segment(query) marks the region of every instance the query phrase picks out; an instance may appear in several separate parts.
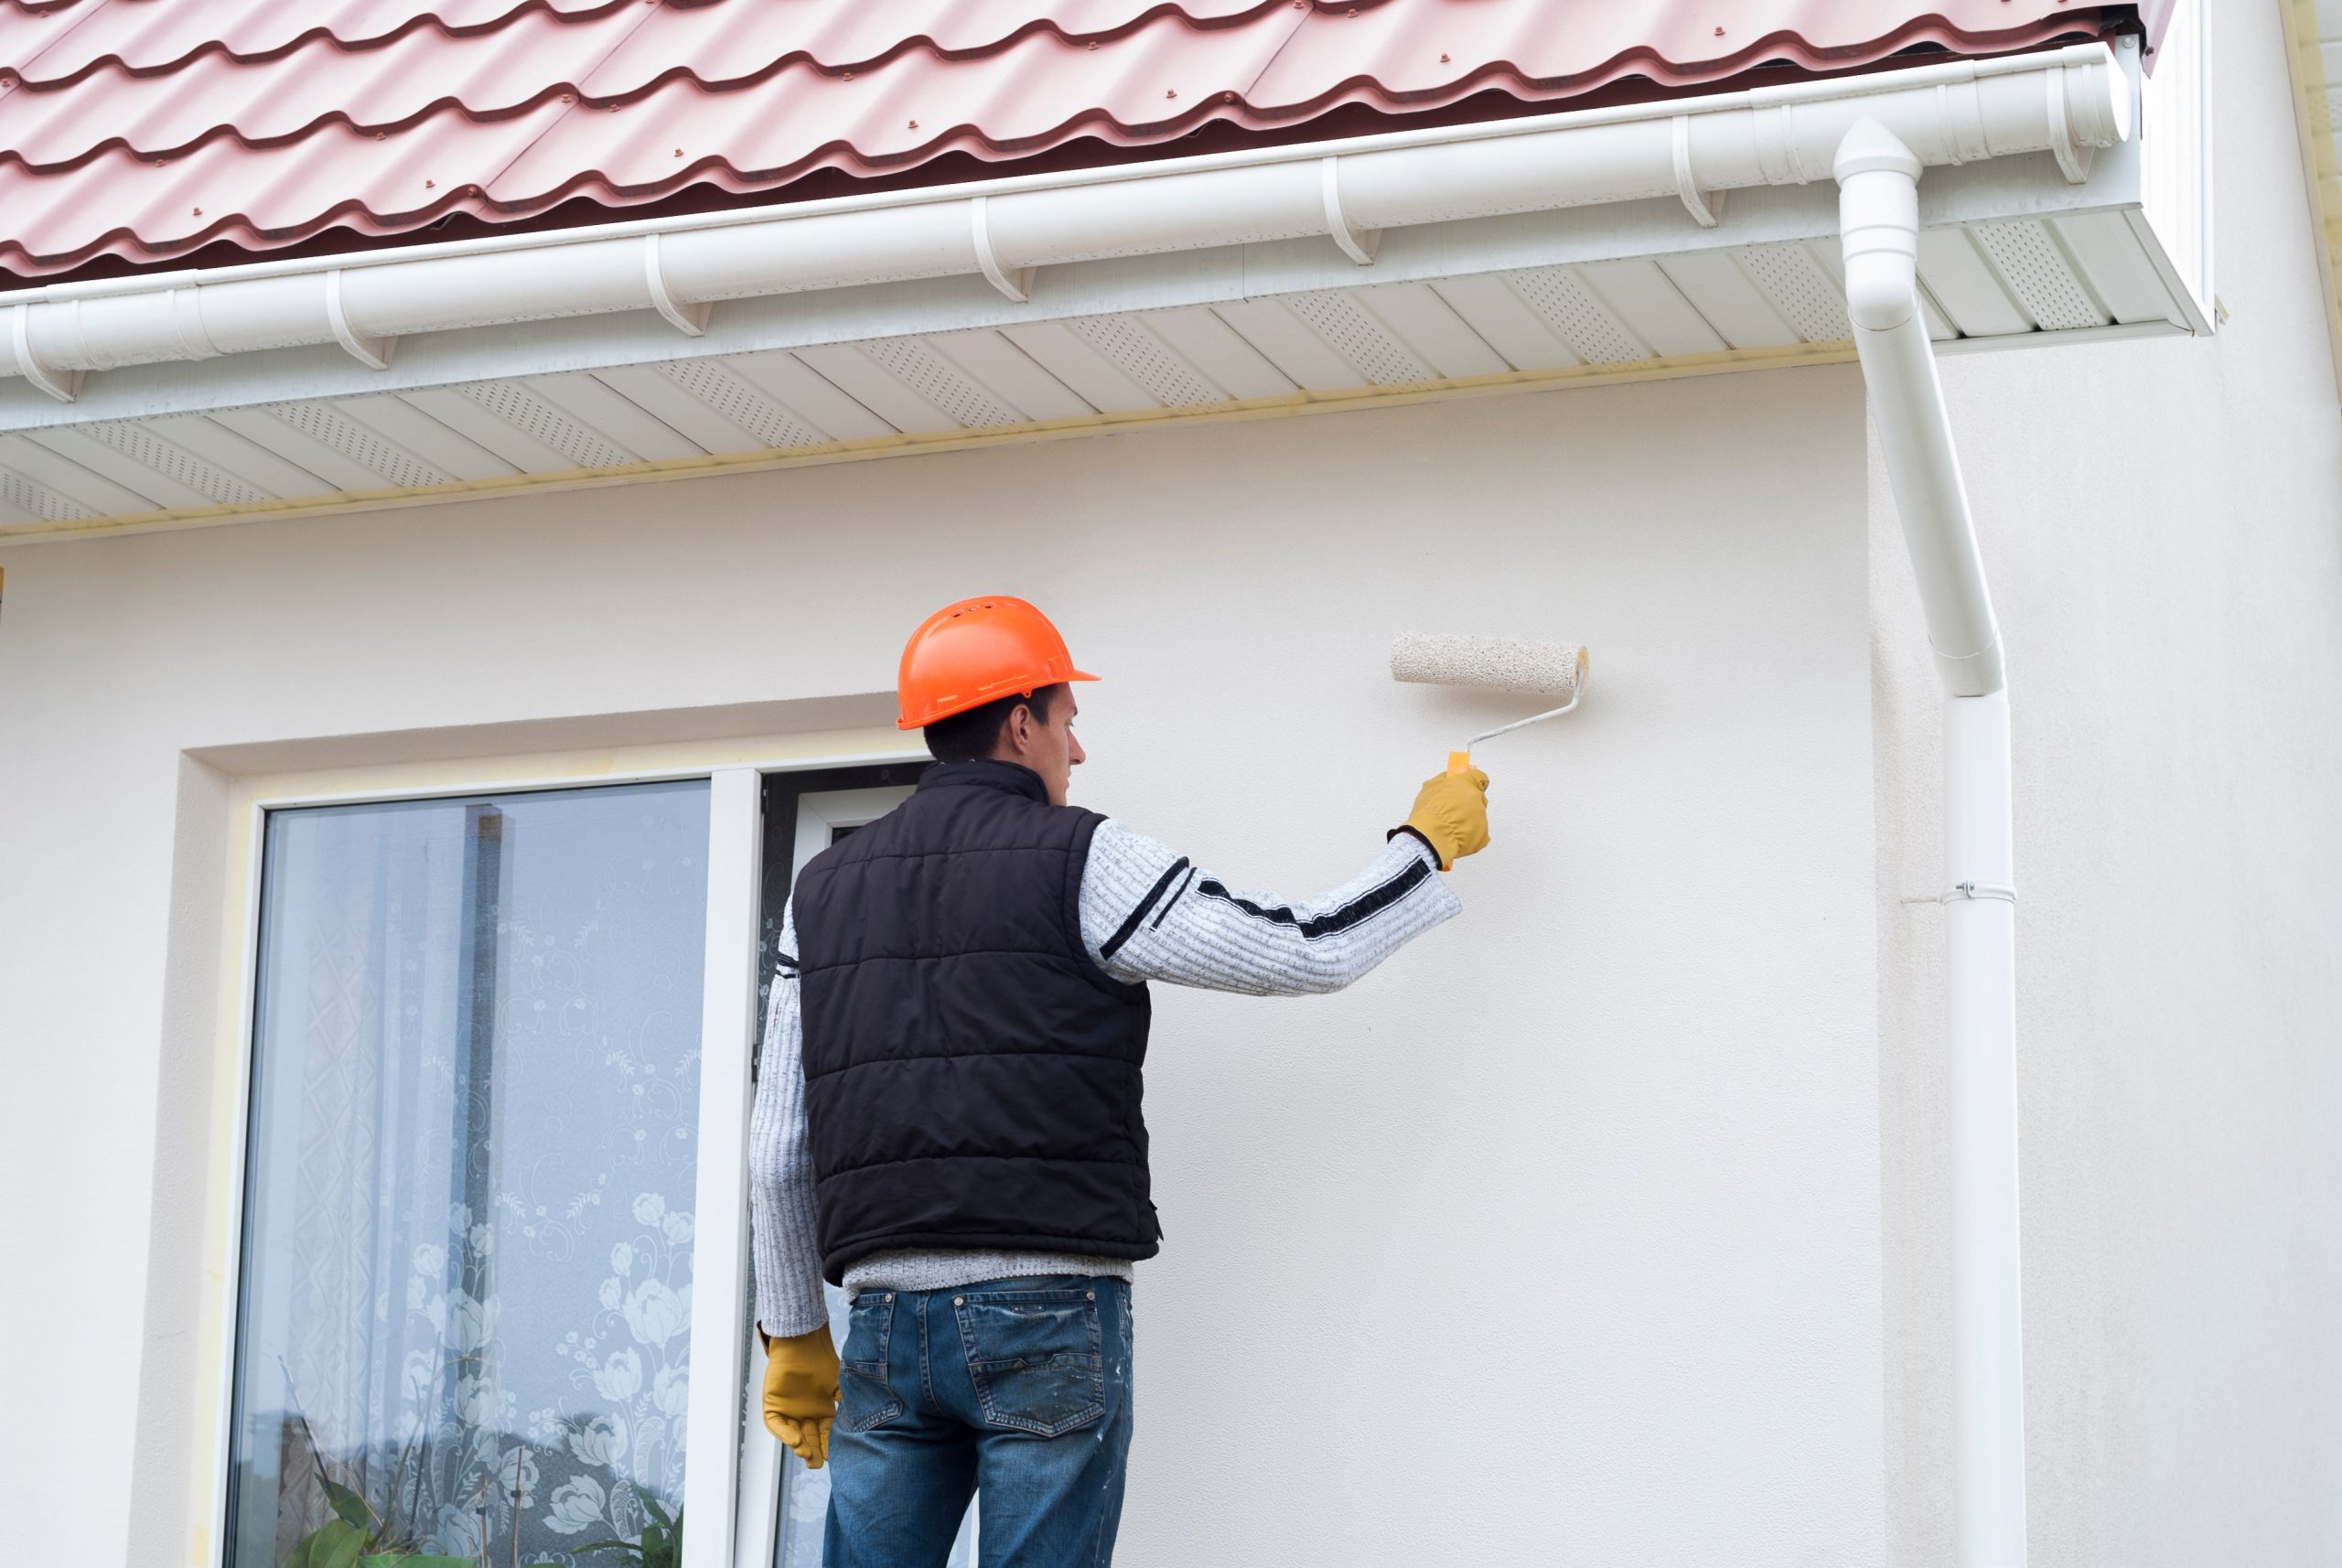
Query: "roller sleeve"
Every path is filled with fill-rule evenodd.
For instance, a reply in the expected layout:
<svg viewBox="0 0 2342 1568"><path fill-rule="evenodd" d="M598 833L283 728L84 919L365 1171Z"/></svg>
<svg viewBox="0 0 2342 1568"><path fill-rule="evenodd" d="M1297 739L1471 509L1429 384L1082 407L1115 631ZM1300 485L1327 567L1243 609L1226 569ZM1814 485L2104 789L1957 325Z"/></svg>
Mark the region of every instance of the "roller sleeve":
<svg viewBox="0 0 2342 1568"><path fill-rule="evenodd" d="M1391 656L1391 675L1396 681L1544 693L1565 699L1574 695L1586 672L1587 658L1583 647L1503 639L1405 634L1395 639Z"/></svg>

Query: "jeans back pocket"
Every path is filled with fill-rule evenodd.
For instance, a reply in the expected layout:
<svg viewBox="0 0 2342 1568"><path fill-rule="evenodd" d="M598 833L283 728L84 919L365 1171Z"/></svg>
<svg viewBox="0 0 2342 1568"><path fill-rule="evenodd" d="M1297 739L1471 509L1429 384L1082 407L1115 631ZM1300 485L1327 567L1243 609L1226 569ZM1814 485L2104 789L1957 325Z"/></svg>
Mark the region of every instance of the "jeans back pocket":
<svg viewBox="0 0 2342 1568"><path fill-rule="evenodd" d="M857 1295L852 1306L845 1346L841 1357L839 1422L851 1431L867 1431L901 1413L905 1406L894 1394L887 1378L895 1292L865 1292Z"/></svg>
<svg viewBox="0 0 2342 1568"><path fill-rule="evenodd" d="M956 1294L953 1301L971 1378L987 1424L1053 1437L1096 1422L1105 1410L1101 1326L1094 1288L1035 1290L998 1289Z"/></svg>

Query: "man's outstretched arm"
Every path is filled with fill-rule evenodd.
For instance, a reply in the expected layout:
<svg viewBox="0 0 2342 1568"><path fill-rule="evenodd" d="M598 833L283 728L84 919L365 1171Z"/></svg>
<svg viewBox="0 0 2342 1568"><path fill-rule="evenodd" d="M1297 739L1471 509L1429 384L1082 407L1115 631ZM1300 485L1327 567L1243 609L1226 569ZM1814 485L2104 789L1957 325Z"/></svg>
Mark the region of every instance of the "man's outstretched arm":
<svg viewBox="0 0 2342 1568"><path fill-rule="evenodd" d="M1426 817L1421 800L1416 813L1352 879L1329 892L1295 902L1252 890L1237 889L1159 843L1108 820L1094 832L1081 887L1081 934L1091 955L1112 976L1127 983L1155 981L1249 994L1305 994L1337 991L1355 982L1411 940L1457 913L1459 902L1439 875L1439 845L1452 856L1477 849L1486 837L1457 839ZM1463 787L1434 780L1425 792L1459 793ZM1485 789L1485 776L1478 776L1468 788Z"/></svg>

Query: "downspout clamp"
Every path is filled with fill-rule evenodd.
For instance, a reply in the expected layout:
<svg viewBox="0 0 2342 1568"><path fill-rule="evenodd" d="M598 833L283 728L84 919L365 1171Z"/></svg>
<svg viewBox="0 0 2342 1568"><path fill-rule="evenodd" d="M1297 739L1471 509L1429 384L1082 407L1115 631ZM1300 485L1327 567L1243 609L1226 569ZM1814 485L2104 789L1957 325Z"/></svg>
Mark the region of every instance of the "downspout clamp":
<svg viewBox="0 0 2342 1568"><path fill-rule="evenodd" d="M1956 1561L1961 1568L2023 1568L2026 1552L2014 983L2013 789L2009 717L2002 647L1918 288L1918 182L1922 162L1885 126L1867 117L1848 131L1835 156L1849 316L1938 670L1945 686L1946 932L1952 1163L1952 1343Z"/></svg>

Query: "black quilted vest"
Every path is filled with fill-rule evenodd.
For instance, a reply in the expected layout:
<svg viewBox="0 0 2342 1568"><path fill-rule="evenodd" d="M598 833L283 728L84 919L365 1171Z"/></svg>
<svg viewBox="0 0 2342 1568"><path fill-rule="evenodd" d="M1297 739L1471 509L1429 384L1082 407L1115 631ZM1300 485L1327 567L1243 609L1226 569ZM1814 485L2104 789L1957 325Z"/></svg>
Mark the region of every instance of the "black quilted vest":
<svg viewBox="0 0 2342 1568"><path fill-rule="evenodd" d="M1137 1260L1158 1251L1140 1098L1150 1013L1146 987L1115 983L1089 958L1080 937L1078 895L1098 814L1049 804L1040 778L1019 765L989 759L935 765L897 809L814 857L794 886L808 1116L822 1273L834 1283L864 1255L897 1248L1047 1251Z"/></svg>

